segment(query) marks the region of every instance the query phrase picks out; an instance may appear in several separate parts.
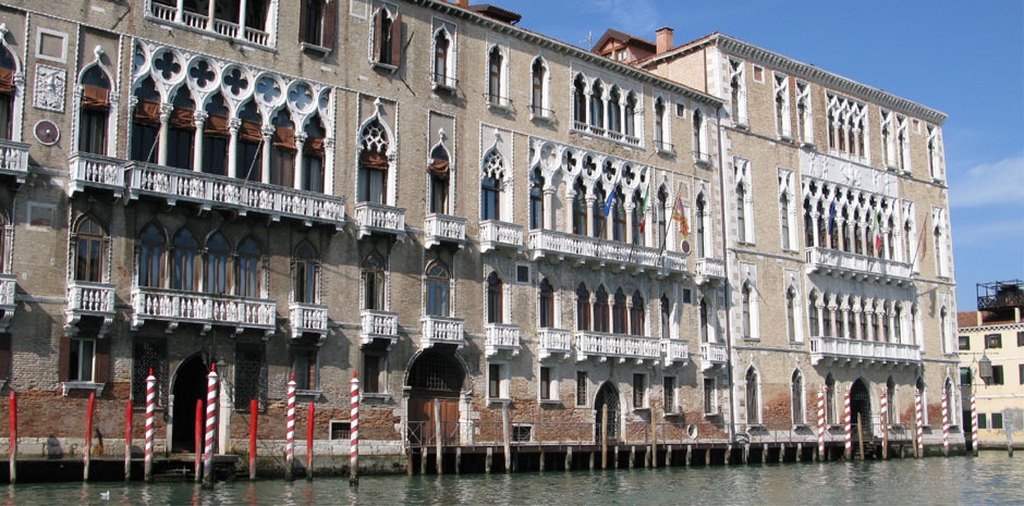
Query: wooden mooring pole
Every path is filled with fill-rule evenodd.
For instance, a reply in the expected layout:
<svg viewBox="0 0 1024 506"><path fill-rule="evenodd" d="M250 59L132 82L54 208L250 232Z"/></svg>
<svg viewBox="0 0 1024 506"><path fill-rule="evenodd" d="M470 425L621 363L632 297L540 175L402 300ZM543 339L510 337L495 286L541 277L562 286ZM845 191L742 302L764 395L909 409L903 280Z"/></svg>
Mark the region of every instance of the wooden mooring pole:
<svg viewBox="0 0 1024 506"><path fill-rule="evenodd" d="M601 430L601 443L602 465L602 469L607 469L607 450L608 428L608 407L606 403L602 407Z"/></svg>

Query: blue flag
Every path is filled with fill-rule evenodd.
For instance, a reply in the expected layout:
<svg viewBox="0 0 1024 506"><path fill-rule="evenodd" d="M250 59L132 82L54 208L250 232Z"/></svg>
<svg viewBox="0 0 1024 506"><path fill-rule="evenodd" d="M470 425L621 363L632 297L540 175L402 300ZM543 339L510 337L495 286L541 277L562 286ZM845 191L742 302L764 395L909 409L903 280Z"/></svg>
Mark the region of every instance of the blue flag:
<svg viewBox="0 0 1024 506"><path fill-rule="evenodd" d="M614 187L612 191L609 195L605 203L604 209L604 213L606 217L610 216L611 212L613 208L616 195L616 190Z"/></svg>
<svg viewBox="0 0 1024 506"><path fill-rule="evenodd" d="M829 213L828 232L830 235L834 233L835 222L836 208L834 200L831 204Z"/></svg>

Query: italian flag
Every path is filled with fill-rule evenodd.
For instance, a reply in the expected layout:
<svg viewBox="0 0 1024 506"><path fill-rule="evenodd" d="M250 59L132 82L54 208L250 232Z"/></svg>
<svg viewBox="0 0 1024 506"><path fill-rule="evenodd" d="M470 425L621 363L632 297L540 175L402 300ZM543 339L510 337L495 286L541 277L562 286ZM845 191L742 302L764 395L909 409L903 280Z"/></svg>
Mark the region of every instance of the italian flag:
<svg viewBox="0 0 1024 506"><path fill-rule="evenodd" d="M641 206L640 212L642 217L639 227L640 232L644 234L647 217L647 211L649 206L650 194L650 186L648 186L645 196Z"/></svg>

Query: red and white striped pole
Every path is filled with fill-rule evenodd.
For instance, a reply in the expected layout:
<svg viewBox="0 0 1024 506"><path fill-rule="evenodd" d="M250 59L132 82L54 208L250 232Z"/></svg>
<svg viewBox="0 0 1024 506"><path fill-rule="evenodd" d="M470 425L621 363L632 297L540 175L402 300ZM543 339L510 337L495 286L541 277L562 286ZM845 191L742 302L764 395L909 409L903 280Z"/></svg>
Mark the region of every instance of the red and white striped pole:
<svg viewBox="0 0 1024 506"><path fill-rule="evenodd" d="M146 409L144 459L144 478L146 482L153 482L153 450L155 430L156 379L151 368L146 379Z"/></svg>
<svg viewBox="0 0 1024 506"><path fill-rule="evenodd" d="M852 432L851 409L851 398L849 390L844 395L844 427L845 431L844 446L844 459L850 460L852 456Z"/></svg>
<svg viewBox="0 0 1024 506"><path fill-rule="evenodd" d="M823 460L825 456L825 392L822 388L818 393L818 452L819 460Z"/></svg>
<svg viewBox="0 0 1024 506"><path fill-rule="evenodd" d="M285 474L286 480L291 481L294 479L293 469L294 461L294 443L295 421L295 398L296 384L293 373L287 385L287 416L285 458L286 462L285 469Z"/></svg>
<svg viewBox="0 0 1024 506"><path fill-rule="evenodd" d="M87 405L86 422L86 430L83 457L83 481L88 481L90 472L92 438L93 416L95 405L95 391L90 391Z"/></svg>
<svg viewBox="0 0 1024 506"><path fill-rule="evenodd" d="M218 375L216 371L216 364L211 364L211 370L207 377L208 381L207 393L206 410L205 444L203 478L203 488L208 489L213 489L214 448L216 437L216 426L218 402L217 403Z"/></svg>
<svg viewBox="0 0 1024 506"><path fill-rule="evenodd" d="M307 422L307 436L306 473L307 481L312 481L313 477L313 464L314 442L314 430L315 408L315 403L311 401L308 405Z"/></svg>
<svg viewBox="0 0 1024 506"><path fill-rule="evenodd" d="M18 424L17 413L17 399L15 391L11 390L9 394L9 426L10 430L9 441L9 484L16 484L16 464L18 449L18 443L17 428Z"/></svg>
<svg viewBox="0 0 1024 506"><path fill-rule="evenodd" d="M944 388L941 402L943 433L943 453L947 458L949 455L949 427L950 427L948 411L948 397Z"/></svg>
<svg viewBox="0 0 1024 506"><path fill-rule="evenodd" d="M974 392L971 395L971 452L976 458L978 455L978 401L974 396Z"/></svg>
<svg viewBox="0 0 1024 506"><path fill-rule="evenodd" d="M131 460L132 436L133 403L129 397L126 404L125 423L125 453L124 451L125 466L124 475L126 484L131 481Z"/></svg>
<svg viewBox="0 0 1024 506"><path fill-rule="evenodd" d="M202 482L202 463L204 452L202 451L203 447L204 429L204 408L202 399L197 399L195 408L194 425L194 482L198 484Z"/></svg>
<svg viewBox="0 0 1024 506"><path fill-rule="evenodd" d="M923 425L922 394L920 390L917 390L915 395L916 429L916 453L919 458L924 456Z"/></svg>
<svg viewBox="0 0 1024 506"><path fill-rule="evenodd" d="M887 460L888 456L888 418L888 389L883 387L880 398L880 419L882 427L883 436L882 449L882 456L883 460Z"/></svg>
<svg viewBox="0 0 1024 506"><path fill-rule="evenodd" d="M354 371L353 376L350 382L351 400L350 411L350 484L354 484L358 483L358 457L359 453L358 446L359 437L358 433L359 421L360 389L360 383L357 377L357 373Z"/></svg>
<svg viewBox="0 0 1024 506"><path fill-rule="evenodd" d="M251 418L250 422L249 457L249 480L256 480L257 439L259 407L257 398L250 401L250 414Z"/></svg>

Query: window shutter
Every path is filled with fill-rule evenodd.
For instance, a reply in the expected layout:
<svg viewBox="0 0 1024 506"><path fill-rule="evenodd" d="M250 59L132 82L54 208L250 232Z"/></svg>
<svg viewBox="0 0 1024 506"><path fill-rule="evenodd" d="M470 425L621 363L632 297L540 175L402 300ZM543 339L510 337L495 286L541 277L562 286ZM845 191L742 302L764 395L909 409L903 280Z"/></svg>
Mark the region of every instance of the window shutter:
<svg viewBox="0 0 1024 506"><path fill-rule="evenodd" d="M95 357L95 368L93 380L96 383L104 384L108 382L109 376L110 337L105 338L100 338L96 340Z"/></svg>
<svg viewBox="0 0 1024 506"><path fill-rule="evenodd" d="M0 336L0 379L6 380L10 378L11 350L11 335L8 333L2 333Z"/></svg>
<svg viewBox="0 0 1024 506"><path fill-rule="evenodd" d="M61 337L59 356L59 381L64 382L68 381L69 375L69 367L71 338L66 335Z"/></svg>
<svg viewBox="0 0 1024 506"><path fill-rule="evenodd" d="M391 28L391 64L397 67L401 65L402 45L402 14L398 13L393 22Z"/></svg>
<svg viewBox="0 0 1024 506"><path fill-rule="evenodd" d="M308 5L307 7L308 0L300 0L299 3L300 7L299 18L299 36L298 34L299 43L303 43L306 42L306 24L307 16Z"/></svg>
<svg viewBox="0 0 1024 506"><path fill-rule="evenodd" d="M335 45L335 28L337 13L336 7L339 0L326 0L323 9L323 21L321 39L321 45L328 49L333 50Z"/></svg>
<svg viewBox="0 0 1024 506"><path fill-rule="evenodd" d="M374 20L373 27L373 38L372 42L373 54L373 61L381 61L382 50L381 46L382 28L383 21L386 15L385 9L381 8Z"/></svg>

